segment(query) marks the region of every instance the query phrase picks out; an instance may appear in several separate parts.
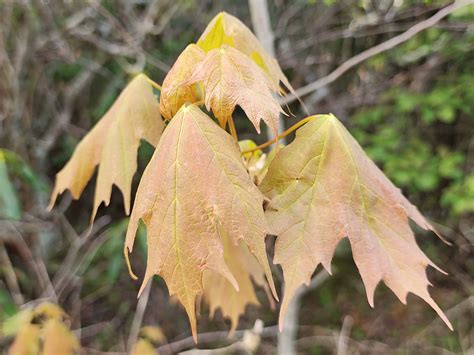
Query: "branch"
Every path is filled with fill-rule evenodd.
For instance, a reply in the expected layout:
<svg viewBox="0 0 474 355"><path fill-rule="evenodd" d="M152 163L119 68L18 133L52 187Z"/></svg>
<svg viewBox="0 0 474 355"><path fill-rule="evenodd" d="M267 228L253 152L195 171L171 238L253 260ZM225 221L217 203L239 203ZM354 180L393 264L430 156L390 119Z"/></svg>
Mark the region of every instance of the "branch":
<svg viewBox="0 0 474 355"><path fill-rule="evenodd" d="M299 321L299 313L302 297L308 292L319 286L330 276L326 270L321 271L313 278L308 286L301 286L295 293L287 309L287 312L284 320L283 331L278 334L278 354L285 355L291 355L296 354L295 344Z"/></svg>
<svg viewBox="0 0 474 355"><path fill-rule="evenodd" d="M291 94L279 100L281 105L288 104L294 101L299 97L307 95L328 85L336 80L350 69L372 57L391 49L407 41L419 33L433 26L442 19L457 10L470 4L474 4L474 0L458 0L437 12L436 14L429 18L416 24L403 33L358 54L345 61L336 69L326 76L315 81L296 90L296 95Z"/></svg>
<svg viewBox="0 0 474 355"><path fill-rule="evenodd" d="M143 293L139 299L136 310L133 320L131 329L128 341L127 347L130 351L136 342L138 338L139 332L142 324L145 311L149 298L151 288L152 280L150 280Z"/></svg>

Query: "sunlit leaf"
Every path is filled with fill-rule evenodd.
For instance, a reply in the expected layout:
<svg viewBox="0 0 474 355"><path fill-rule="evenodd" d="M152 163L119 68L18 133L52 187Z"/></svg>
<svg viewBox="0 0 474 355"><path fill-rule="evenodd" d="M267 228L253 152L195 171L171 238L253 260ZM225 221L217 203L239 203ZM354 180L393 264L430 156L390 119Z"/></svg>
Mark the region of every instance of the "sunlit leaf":
<svg viewBox="0 0 474 355"><path fill-rule="evenodd" d="M141 138L156 146L164 127L164 123L160 116L158 101L153 93L153 89L146 76L141 73L131 81L105 115L77 146L72 157L63 169L57 174L55 187L51 196L50 209L53 206L58 195L67 189L69 189L74 199L78 199L94 172L96 166L99 165L92 219L93 220L98 208L102 202L109 204L113 183L121 190L124 200L125 212L129 214L131 195L131 183L137 167L137 152Z"/></svg>
<svg viewBox="0 0 474 355"><path fill-rule="evenodd" d="M171 69L166 76L163 82L160 98L160 109L163 116L167 119L171 119L183 104L196 102L202 99L201 89L199 84L181 85L184 81L186 81L193 72L196 67L204 58L204 52L196 44L189 44L180 55Z"/></svg>
<svg viewBox="0 0 474 355"><path fill-rule="evenodd" d="M207 53L205 58L196 68L189 80L182 84L187 85L202 82L204 87L206 108L213 111L214 115L218 118L222 126L230 118L236 106L240 105L258 132L260 132L260 122L261 118L277 134L279 114L284 112L272 94L278 91L277 85L269 79L267 75L250 59L234 48L225 45Z"/></svg>
<svg viewBox="0 0 474 355"><path fill-rule="evenodd" d="M171 295L175 295L184 306L189 317L194 338L196 339L196 320L195 307L196 297L203 293L202 278L203 271L210 268L225 278L238 290L238 282L225 262L220 230L227 233L232 243L243 242L258 260L275 295L274 287L265 249L265 239L268 228L262 207L263 196L252 182L243 165L238 146L231 136L219 127L195 105L182 107L171 121L141 179L131 217L126 240L126 250L131 252L140 218L147 226L148 262L141 290L145 287L150 278L155 274L162 276L167 284Z"/></svg>
<svg viewBox="0 0 474 355"><path fill-rule="evenodd" d="M258 65L262 68L273 82L275 86L278 86L280 81L291 91L294 91L285 75L283 73L276 60L268 54L253 33L237 18L225 12L221 12L212 19L199 39L197 45L207 52L225 45L232 46L250 58Z"/></svg>
<svg viewBox="0 0 474 355"><path fill-rule="evenodd" d="M333 115L322 115L316 117L297 131L295 140L276 155L260 188L271 199L265 213L277 235L274 262L282 265L285 282L285 292L280 315L280 328L288 305L297 288L310 282L311 275L320 263L328 270L336 247L342 238L348 237L352 247L353 257L365 285L369 303L373 306L374 290L382 279L404 304L409 292L416 294L429 303L451 329L452 325L428 293L427 265L436 267L418 247L413 233L408 224L409 217L427 231L434 229L418 211L385 176L367 156L357 142Z"/></svg>

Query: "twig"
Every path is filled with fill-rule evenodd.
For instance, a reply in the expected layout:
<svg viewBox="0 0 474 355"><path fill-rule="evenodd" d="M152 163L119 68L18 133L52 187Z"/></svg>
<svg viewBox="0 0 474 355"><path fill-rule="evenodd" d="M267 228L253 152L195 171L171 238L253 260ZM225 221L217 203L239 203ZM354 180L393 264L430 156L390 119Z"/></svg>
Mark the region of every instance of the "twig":
<svg viewBox="0 0 474 355"><path fill-rule="evenodd" d="M347 354L348 342L353 323L353 320L351 316L347 315L346 315L343 321L343 322L337 345L337 355L345 355Z"/></svg>
<svg viewBox="0 0 474 355"><path fill-rule="evenodd" d="M328 75L302 87L295 91L296 95L292 94L284 97L279 100L280 104L288 104L294 101L299 97L307 95L328 85L336 80L350 69L372 57L395 47L405 42L413 37L420 32L425 30L433 26L442 19L457 10L470 4L474 4L474 0L465 0L463 1L456 1L437 12L436 14L427 19L416 24L403 33L358 54L352 57L343 63Z"/></svg>
<svg viewBox="0 0 474 355"><path fill-rule="evenodd" d="M311 290L313 290L326 280L330 276L327 271L323 270L318 273L311 281L308 287L302 286L295 292L292 300L288 306L284 320L283 331L278 334L278 354L285 355L291 355L296 354L295 343L298 327L299 312L301 300L304 295Z"/></svg>
<svg viewBox="0 0 474 355"><path fill-rule="evenodd" d="M202 333L198 334L198 344L206 344L225 341L231 342L242 338L247 330L236 330L230 338L228 331L222 331ZM177 353L195 347L194 338L192 336L158 347L157 350L160 354L163 353L165 354L170 353ZM278 326L274 326L264 327L261 333L261 337L275 336L278 331Z"/></svg>
<svg viewBox="0 0 474 355"><path fill-rule="evenodd" d="M127 344L127 349L131 350L134 344L136 343L143 320L145 310L148 302L152 283L151 279L138 301L136 311L133 320Z"/></svg>
<svg viewBox="0 0 474 355"><path fill-rule="evenodd" d="M4 265L4 269L5 279L8 286L12 295L14 301L17 306L20 306L25 302L19 286L18 280L16 276L15 271L12 264L5 247L3 242L0 242L0 265Z"/></svg>
<svg viewBox="0 0 474 355"><path fill-rule="evenodd" d="M188 355L203 355L226 354L254 354L260 344L260 342L263 329L263 321L257 319L254 326L252 330L245 330L243 334L243 338L241 340L229 345L225 347L213 349L194 349L182 352L179 354Z"/></svg>

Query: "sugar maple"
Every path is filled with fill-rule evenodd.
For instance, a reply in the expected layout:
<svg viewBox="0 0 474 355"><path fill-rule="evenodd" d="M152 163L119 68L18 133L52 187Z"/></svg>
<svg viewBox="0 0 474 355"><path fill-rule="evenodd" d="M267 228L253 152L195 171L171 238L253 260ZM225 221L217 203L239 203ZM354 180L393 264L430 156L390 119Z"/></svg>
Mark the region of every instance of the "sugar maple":
<svg viewBox="0 0 474 355"><path fill-rule="evenodd" d="M77 199L98 165L99 169L92 220L101 202L109 203L112 185L116 184L122 191L127 215L129 211L132 178L136 170L136 156L140 139L145 139L157 148L141 178L126 237L125 255L132 251L136 231L141 219L147 227L148 261L141 291L154 274L164 277L171 295L176 295L188 314L193 335L196 340L196 299L203 295L212 312L219 308L230 318L234 329L247 304L258 304L251 280L277 296L266 254L265 239L268 234L277 234L274 261L283 267L285 290L280 312L280 329L288 305L297 288L309 282L316 267L321 264L329 271L334 250L342 238L348 237L352 246L353 256L366 288L370 305L374 305L373 296L377 284L382 280L405 304L407 293L412 292L429 303L452 330L450 322L428 293L427 265L436 267L418 247L408 223L410 218L427 231L434 229L420 213L382 173L334 115L311 116L300 122L294 143L265 155L256 147L244 152L240 151L232 116L236 106L240 106L259 133L261 119L277 133L278 114L283 113L274 95L293 90L274 58L268 55L248 28L233 16L222 12L212 20L196 44L190 44L179 57L165 79L162 88L143 74L136 77L127 87L107 113L77 147L71 159L58 175L51 199L51 207L59 194L68 188ZM152 87L161 89L159 106Z"/></svg>

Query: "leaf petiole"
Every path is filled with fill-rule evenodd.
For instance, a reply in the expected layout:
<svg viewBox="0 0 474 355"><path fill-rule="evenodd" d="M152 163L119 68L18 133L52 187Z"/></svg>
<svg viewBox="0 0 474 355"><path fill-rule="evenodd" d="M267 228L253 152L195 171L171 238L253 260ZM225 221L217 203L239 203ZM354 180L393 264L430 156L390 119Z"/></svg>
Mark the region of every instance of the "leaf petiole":
<svg viewBox="0 0 474 355"><path fill-rule="evenodd" d="M149 83L155 88L156 88L156 89L161 91L162 90L162 86L157 83L148 77L146 78Z"/></svg>
<svg viewBox="0 0 474 355"><path fill-rule="evenodd" d="M232 116L231 115L228 121L230 133L235 140L238 141L238 137L237 133Z"/></svg>
<svg viewBox="0 0 474 355"><path fill-rule="evenodd" d="M296 123L292 126L279 135L273 139L262 144L256 147L246 150L242 151L242 155L266 148L273 144L277 142L281 139L285 137L297 129L311 120L315 118L325 116L323 115L314 115L305 118Z"/></svg>

